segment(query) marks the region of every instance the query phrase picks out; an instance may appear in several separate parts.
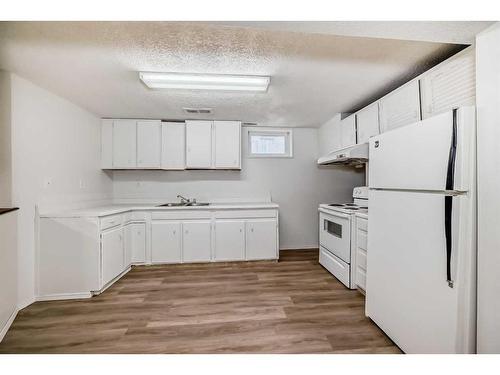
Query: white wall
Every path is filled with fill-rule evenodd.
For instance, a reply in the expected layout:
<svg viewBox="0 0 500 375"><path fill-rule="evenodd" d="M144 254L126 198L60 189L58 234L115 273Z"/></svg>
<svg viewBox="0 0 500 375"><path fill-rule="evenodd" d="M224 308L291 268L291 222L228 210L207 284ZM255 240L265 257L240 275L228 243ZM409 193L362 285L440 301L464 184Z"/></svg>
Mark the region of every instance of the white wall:
<svg viewBox="0 0 500 375"><path fill-rule="evenodd" d="M500 200L498 196L500 189L500 150L499 146L500 128L500 23L496 23L490 28L478 35L476 42L476 74L477 86L476 90L478 134L478 265L478 353L500 353L500 237L498 215L500 211Z"/></svg>
<svg viewBox="0 0 500 375"><path fill-rule="evenodd" d="M100 121L97 117L75 105L17 76L11 74L12 170L12 200L14 205L20 207L18 214L18 256L19 266L18 279L19 283L18 302L21 308L31 303L34 299L35 265L35 208L38 204L43 208L58 208L80 202L111 198L112 184L110 177L100 170Z"/></svg>
<svg viewBox="0 0 500 375"><path fill-rule="evenodd" d="M4 71L0 71L0 207L8 207L11 203L11 133L10 112L11 108L10 97L10 74Z"/></svg>
<svg viewBox="0 0 500 375"><path fill-rule="evenodd" d="M319 203L338 201L351 201L352 187L364 184L364 171L341 167L325 167L319 168L316 164L318 149L318 130L310 128L294 128L293 133L294 141L293 150L294 158L246 158L247 131L243 131L243 146L242 171L113 171L114 198L118 200L129 199L151 199L161 201L177 201L176 194L195 197L199 200L208 200L232 198L257 198L271 194L272 200L280 205L280 248L295 248L318 247L318 216L317 209Z"/></svg>

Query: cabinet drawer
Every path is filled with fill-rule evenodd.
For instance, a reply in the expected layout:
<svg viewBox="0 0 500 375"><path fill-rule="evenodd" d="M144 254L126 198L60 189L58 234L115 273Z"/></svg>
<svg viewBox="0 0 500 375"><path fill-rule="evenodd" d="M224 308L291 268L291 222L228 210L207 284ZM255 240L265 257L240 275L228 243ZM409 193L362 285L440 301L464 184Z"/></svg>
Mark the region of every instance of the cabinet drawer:
<svg viewBox="0 0 500 375"><path fill-rule="evenodd" d="M108 216L101 218L100 222L100 226L101 230L103 230L111 228L122 224L123 222L123 215L119 214L121 215L114 215Z"/></svg>
<svg viewBox="0 0 500 375"><path fill-rule="evenodd" d="M261 210L230 210L216 211L214 215L216 219L229 219L233 218L238 219L265 218L277 218L277 210L273 209L263 209Z"/></svg>
<svg viewBox="0 0 500 375"><path fill-rule="evenodd" d="M361 289L366 290L366 272L363 270L359 268L358 268L356 272L356 285L361 288Z"/></svg>
<svg viewBox="0 0 500 375"><path fill-rule="evenodd" d="M367 251L367 232L364 232L360 230L358 230L357 233L357 238L356 245L358 249L363 249L361 250Z"/></svg>
<svg viewBox="0 0 500 375"><path fill-rule="evenodd" d="M124 214L124 222L129 223L127 222L136 221L145 221L146 219L146 212L138 211L132 211Z"/></svg>
<svg viewBox="0 0 500 375"><path fill-rule="evenodd" d="M174 210L172 211L164 211L152 212L152 220L183 220L188 219L186 220L193 219L211 219L211 211L192 211Z"/></svg>
<svg viewBox="0 0 500 375"><path fill-rule="evenodd" d="M366 270L367 260L367 253L365 250L361 249L358 248L357 251L356 258L357 262L357 266L365 270Z"/></svg>
<svg viewBox="0 0 500 375"><path fill-rule="evenodd" d="M320 246L319 263L324 267L346 286L350 287L349 269L349 265L329 252Z"/></svg>
<svg viewBox="0 0 500 375"><path fill-rule="evenodd" d="M368 221L369 220L358 217L357 220L357 225L358 229L362 230L366 232L368 229Z"/></svg>

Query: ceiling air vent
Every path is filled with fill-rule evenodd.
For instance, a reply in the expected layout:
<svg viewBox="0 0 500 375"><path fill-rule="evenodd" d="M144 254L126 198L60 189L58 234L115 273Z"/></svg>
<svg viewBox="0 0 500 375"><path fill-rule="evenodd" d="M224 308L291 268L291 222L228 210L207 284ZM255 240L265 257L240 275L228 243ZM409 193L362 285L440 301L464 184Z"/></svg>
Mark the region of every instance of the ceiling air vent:
<svg viewBox="0 0 500 375"><path fill-rule="evenodd" d="M210 114L212 113L212 109L210 108L183 108L184 112L188 114Z"/></svg>

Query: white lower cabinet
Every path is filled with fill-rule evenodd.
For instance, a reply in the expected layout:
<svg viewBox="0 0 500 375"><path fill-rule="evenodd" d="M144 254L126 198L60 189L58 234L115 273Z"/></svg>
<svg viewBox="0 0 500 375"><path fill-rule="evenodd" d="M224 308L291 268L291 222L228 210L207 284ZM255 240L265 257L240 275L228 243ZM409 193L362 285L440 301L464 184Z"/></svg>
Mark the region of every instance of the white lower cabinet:
<svg viewBox="0 0 500 375"><path fill-rule="evenodd" d="M214 261L226 261L245 260L245 220L227 220L219 219L215 221L215 244Z"/></svg>
<svg viewBox="0 0 500 375"><path fill-rule="evenodd" d="M104 286L120 274L124 269L124 256L125 258L124 250L123 227L120 226L106 231L101 234L101 261L102 263L101 268L102 272L101 279L101 286Z"/></svg>
<svg viewBox="0 0 500 375"><path fill-rule="evenodd" d="M250 260L265 259L277 259L277 221L273 218L268 219L251 219L246 222L246 259Z"/></svg>
<svg viewBox="0 0 500 375"><path fill-rule="evenodd" d="M146 223L130 223L125 226L125 253L126 267L132 264L145 263L146 261Z"/></svg>
<svg viewBox="0 0 500 375"><path fill-rule="evenodd" d="M182 257L184 262L207 262L211 260L211 220L195 220L193 221L187 221L182 223L182 231L183 229L182 237L183 253Z"/></svg>
<svg viewBox="0 0 500 375"><path fill-rule="evenodd" d="M127 212L92 216L68 217L41 217L38 269L39 283L37 293L37 300L51 300L81 298L87 298L100 293L108 287L134 264L151 264L278 259L278 208L260 209L237 209L213 210L209 209L155 210L131 210Z"/></svg>
<svg viewBox="0 0 500 375"><path fill-rule="evenodd" d="M152 263L180 263L182 259L181 240L181 222L177 221L159 221L151 223L151 259Z"/></svg>

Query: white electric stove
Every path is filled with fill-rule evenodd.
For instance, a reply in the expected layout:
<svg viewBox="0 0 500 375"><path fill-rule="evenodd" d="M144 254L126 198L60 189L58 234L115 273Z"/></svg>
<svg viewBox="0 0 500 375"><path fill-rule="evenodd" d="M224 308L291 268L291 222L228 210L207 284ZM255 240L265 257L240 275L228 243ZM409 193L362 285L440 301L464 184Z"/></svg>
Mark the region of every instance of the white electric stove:
<svg viewBox="0 0 500 375"><path fill-rule="evenodd" d="M356 213L368 212L368 187L357 187L353 189L353 202L345 203L328 203L319 205L319 240L320 248L319 261L322 266L326 268L329 272L350 289L355 289L356 287L354 280L355 265L354 246L354 217Z"/></svg>

